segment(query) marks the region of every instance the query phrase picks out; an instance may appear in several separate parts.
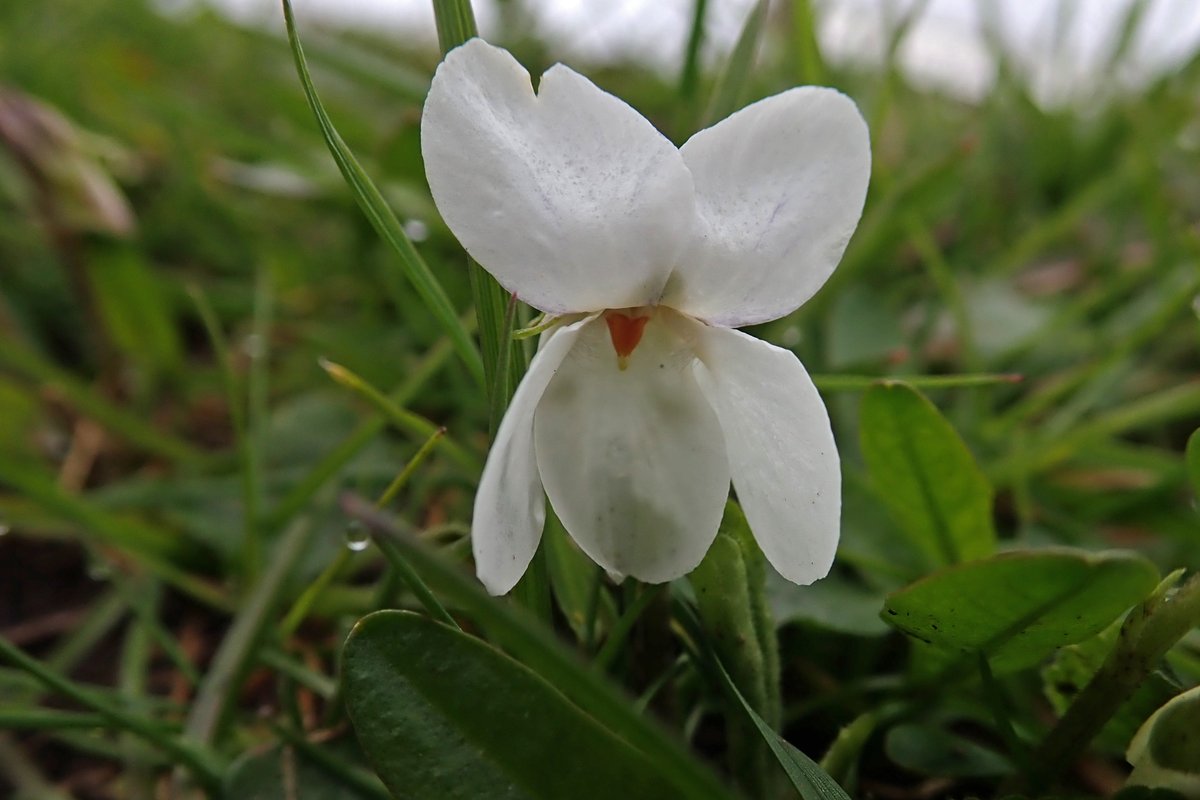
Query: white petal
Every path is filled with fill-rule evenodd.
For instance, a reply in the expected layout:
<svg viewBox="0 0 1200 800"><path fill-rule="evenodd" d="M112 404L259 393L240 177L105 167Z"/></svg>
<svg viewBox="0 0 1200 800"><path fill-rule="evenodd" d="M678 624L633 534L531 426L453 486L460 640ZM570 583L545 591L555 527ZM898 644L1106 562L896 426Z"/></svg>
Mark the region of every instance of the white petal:
<svg viewBox="0 0 1200 800"><path fill-rule="evenodd" d="M715 324L733 328L775 319L796 309L816 292L836 267L861 215L870 172L870 146L867 128L853 101L832 89L804 86L754 103L714 126L695 134L681 149L695 183L701 232L670 281L663 303Z"/></svg>
<svg viewBox="0 0 1200 800"><path fill-rule="evenodd" d="M445 221L469 253L507 289L531 305L549 312L574 312L646 305L658 300L670 272L691 235L695 218L692 180L677 148L631 107L560 64L543 74L537 96L523 67L507 52L475 38L451 52L437 70L424 108L421 136L426 172L434 200Z"/></svg>
<svg viewBox="0 0 1200 800"><path fill-rule="evenodd" d="M691 323L696 330L695 346L700 359L696 369L698 382L717 414L724 433L733 484L753 534L771 564L789 581L807 585L829 573L839 537L841 475L839 457L824 403L796 355L741 332Z"/></svg>
<svg viewBox="0 0 1200 800"><path fill-rule="evenodd" d="M490 593L498 595L508 592L524 573L537 548L545 522L545 497L537 467L533 439L534 412L552 378L588 320L584 319L556 331L540 349L518 387L499 427L484 467L474 505L472 528L472 547L478 577Z"/></svg>
<svg viewBox="0 0 1200 800"><path fill-rule="evenodd" d="M693 373L694 354L658 317L648 324L642 340L630 357L626 371L619 370L605 323L599 319L589 324L551 382L535 414L534 433L539 469L549 498L567 530L585 552L610 573L633 576L647 582L664 582L684 575L699 563L715 536L728 493L729 474L719 422L697 386Z"/></svg>

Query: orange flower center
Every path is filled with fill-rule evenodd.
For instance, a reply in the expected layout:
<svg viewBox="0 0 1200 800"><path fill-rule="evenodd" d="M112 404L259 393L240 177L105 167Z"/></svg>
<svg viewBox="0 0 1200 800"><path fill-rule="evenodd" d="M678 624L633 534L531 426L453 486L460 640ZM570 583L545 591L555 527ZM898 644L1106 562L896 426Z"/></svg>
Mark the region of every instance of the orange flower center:
<svg viewBox="0 0 1200 800"><path fill-rule="evenodd" d="M642 339L646 325L652 316L648 309L628 309L619 311L611 310L605 312L604 318L609 330L611 342L618 359L619 369L624 370L628 367L628 359Z"/></svg>

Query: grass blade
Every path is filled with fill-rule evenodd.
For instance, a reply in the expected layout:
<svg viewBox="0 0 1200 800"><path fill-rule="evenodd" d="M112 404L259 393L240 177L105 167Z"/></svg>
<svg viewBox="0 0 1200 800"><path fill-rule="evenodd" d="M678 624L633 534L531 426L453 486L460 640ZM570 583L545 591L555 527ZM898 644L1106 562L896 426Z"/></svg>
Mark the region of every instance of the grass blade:
<svg viewBox="0 0 1200 800"><path fill-rule="evenodd" d="M374 228L397 255L408 279L450 337L454 347L477 383L486 388L483 362L465 327L460 323L447 295L415 248L384 198L361 167L327 115L314 86L297 33L290 0L282 0L287 32L299 78L310 107L314 114L330 152L360 207Z"/></svg>

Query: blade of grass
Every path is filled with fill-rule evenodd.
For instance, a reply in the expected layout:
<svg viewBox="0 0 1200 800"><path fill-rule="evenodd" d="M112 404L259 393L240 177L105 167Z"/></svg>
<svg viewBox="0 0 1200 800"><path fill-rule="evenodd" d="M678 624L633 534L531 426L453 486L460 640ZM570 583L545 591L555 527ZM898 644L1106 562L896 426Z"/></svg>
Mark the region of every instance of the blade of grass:
<svg viewBox="0 0 1200 800"><path fill-rule="evenodd" d="M236 698L242 677L254 657L255 651L278 603L286 581L307 549L313 532L313 527L308 517L301 517L292 523L275 548L266 570L242 604L214 657L186 720L185 735L187 740L207 747L216 741L226 714Z"/></svg>
<svg viewBox="0 0 1200 800"><path fill-rule="evenodd" d="M178 567L174 561L185 561L198 554L179 537L135 519L115 516L80 498L66 492L38 469L0 453L0 480L56 516L79 526L79 532L97 545L114 547L180 590L216 608L226 607L229 601L222 591Z"/></svg>
<svg viewBox="0 0 1200 800"><path fill-rule="evenodd" d="M198 781L210 788L215 788L221 775L216 755L206 749L175 737L162 725L112 704L50 669L0 637L0 656L33 676L50 689L68 699L100 715L107 724L117 729L131 732L171 756L181 765L187 768Z"/></svg>
<svg viewBox="0 0 1200 800"><path fill-rule="evenodd" d="M210 457L189 443L158 430L139 417L111 403L73 375L51 364L8 337L0 351L0 367L37 383L41 391L49 390L83 415L93 420L110 432L148 452L182 464L195 465L204 463Z"/></svg>
<svg viewBox="0 0 1200 800"><path fill-rule="evenodd" d="M409 239L386 201L357 161L327 115L313 84L299 39L290 0L282 0L286 28L297 71L307 100L314 114L330 152L360 207L378 233L397 255L406 275L427 306L445 330L458 354L479 386L486 389L487 384L482 359L466 329L460 322L444 290Z"/></svg>
<svg viewBox="0 0 1200 800"><path fill-rule="evenodd" d="M969 388L1002 384L1014 384L1023 381L1021 374L1003 374L916 375L904 376L812 375L813 383L822 391L862 391L880 383L897 382L924 389L940 389Z"/></svg>
<svg viewBox="0 0 1200 800"><path fill-rule="evenodd" d="M693 0L691 23L685 48L684 64L681 71L678 93L685 107L690 107L698 87L700 75L700 53L703 47L705 35L705 21L707 13L708 0Z"/></svg>
<svg viewBox="0 0 1200 800"><path fill-rule="evenodd" d="M768 0L758 0L748 14L737 41L716 84L701 127L705 127L726 117L739 108L754 64L760 40L766 27Z"/></svg>
<svg viewBox="0 0 1200 800"><path fill-rule="evenodd" d="M470 0L432 0L439 45L443 55L477 35L477 28Z"/></svg>
<svg viewBox="0 0 1200 800"><path fill-rule="evenodd" d="M350 561L353 552L348 548L343 548L312 584L298 598L280 626L281 637L285 639L295 631L323 592ZM434 431L385 490L376 503L377 508L387 507L443 437L444 427ZM419 586L409 582L432 616L457 625L423 584ZM419 584L419 579L409 574L412 570L405 565L403 569L406 578L413 577Z"/></svg>
<svg viewBox="0 0 1200 800"><path fill-rule="evenodd" d="M264 528L270 532L281 528L307 505L318 491L387 426L388 418L382 414L364 422L337 447L323 458L279 503L269 516ZM453 351L448 338L440 339L410 372L406 381L390 395L389 399L395 406L401 408L413 399L424 386L444 365Z"/></svg>
<svg viewBox="0 0 1200 800"><path fill-rule="evenodd" d="M489 409L489 431L494 434L512 393L523 372L523 360L513 357L513 350L520 346L510 338L515 300L472 258L468 256L467 264L482 351L485 385L488 393ZM470 0L433 0L432 4L441 52L445 56L451 50L478 35L473 11Z"/></svg>
<svg viewBox="0 0 1200 800"><path fill-rule="evenodd" d="M794 45L791 49L796 62L796 83L802 85L826 85L826 74L824 62L817 36L817 27L812 0L792 0L788 5L792 16L792 40Z"/></svg>
<svg viewBox="0 0 1200 800"><path fill-rule="evenodd" d="M322 358L319 362L322 369L338 384L353 391L369 402L376 410L383 414L395 428L419 440L426 440L445 430L417 414L401 407L398 403L345 367ZM444 453L472 475L476 475L482 470L482 465L476 456L467 451L448 436L438 435L434 443Z"/></svg>
<svg viewBox="0 0 1200 800"><path fill-rule="evenodd" d="M215 312L201 288L194 285L188 287L188 293L195 306L217 360L229 415L233 429L239 464L238 474L241 480L243 510L241 567L243 578L249 586L260 571L262 558L258 522L259 475L258 471L259 461L248 430L246 401L235 369L229 344Z"/></svg>
<svg viewBox="0 0 1200 800"><path fill-rule="evenodd" d="M692 608L678 598L675 599L676 618L687 635L682 640L694 659L747 716L763 738L801 798L805 800L851 800L844 790L814 761L784 739L768 725L746 700L708 642L699 619Z"/></svg>
<svg viewBox="0 0 1200 800"><path fill-rule="evenodd" d="M12 707L0 706L0 729L11 730L54 730L69 729L92 730L102 727L106 722L105 716L92 712L79 712L17 706Z"/></svg>

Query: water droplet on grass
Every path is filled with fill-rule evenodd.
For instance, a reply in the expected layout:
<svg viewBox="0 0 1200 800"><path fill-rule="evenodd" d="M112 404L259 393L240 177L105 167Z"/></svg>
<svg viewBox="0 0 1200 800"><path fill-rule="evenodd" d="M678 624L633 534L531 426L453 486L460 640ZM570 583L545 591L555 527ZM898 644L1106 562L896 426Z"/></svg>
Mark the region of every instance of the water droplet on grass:
<svg viewBox="0 0 1200 800"><path fill-rule="evenodd" d="M347 548L354 552L360 552L366 549L370 542L370 536L362 522L356 520L349 523L346 528L345 533L345 541Z"/></svg>

